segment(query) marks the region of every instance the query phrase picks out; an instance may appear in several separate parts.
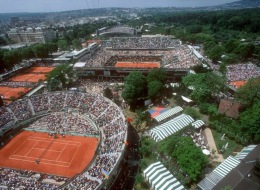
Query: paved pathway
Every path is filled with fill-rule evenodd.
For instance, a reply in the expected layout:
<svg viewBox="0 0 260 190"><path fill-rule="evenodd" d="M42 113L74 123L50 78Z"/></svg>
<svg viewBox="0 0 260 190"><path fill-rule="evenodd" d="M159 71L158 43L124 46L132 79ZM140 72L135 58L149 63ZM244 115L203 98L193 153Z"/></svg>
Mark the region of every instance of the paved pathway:
<svg viewBox="0 0 260 190"><path fill-rule="evenodd" d="M208 144L210 148L210 153L214 148L214 150L217 150L216 144L215 143L214 138L210 129L208 128L207 127L204 131L207 139ZM223 154L220 154L216 151L214 157L213 161L222 162L224 161L224 159L222 155Z"/></svg>

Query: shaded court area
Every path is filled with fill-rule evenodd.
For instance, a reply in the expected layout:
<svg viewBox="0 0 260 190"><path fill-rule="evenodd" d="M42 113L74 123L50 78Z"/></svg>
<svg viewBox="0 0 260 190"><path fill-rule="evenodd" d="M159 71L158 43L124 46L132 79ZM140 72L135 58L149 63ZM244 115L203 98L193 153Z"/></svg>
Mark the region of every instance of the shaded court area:
<svg viewBox="0 0 260 190"><path fill-rule="evenodd" d="M78 173L82 172L91 161L94 156L98 143L98 138L71 136L58 136L55 138L45 133L27 131L23 131L12 139L7 145L0 150L0 167L15 168L13 169L31 170L36 172L57 175L70 178L74 176Z"/></svg>
<svg viewBox="0 0 260 190"><path fill-rule="evenodd" d="M44 73L48 73L52 71L55 67L34 67L30 68L29 72L34 73L41 73L39 72Z"/></svg>
<svg viewBox="0 0 260 190"><path fill-rule="evenodd" d="M120 68L158 68L160 67L160 63L158 62L117 62L115 65L115 67Z"/></svg>
<svg viewBox="0 0 260 190"><path fill-rule="evenodd" d="M39 81L40 80L44 81L44 79L45 81L47 77L46 74L37 74L31 73L33 74L20 74L15 76L11 78L10 77L10 81L17 82L31 82L35 83Z"/></svg>
<svg viewBox="0 0 260 190"><path fill-rule="evenodd" d="M31 90L31 88L19 87L12 87L4 86L0 86L0 95L3 96L4 99L10 99L12 97L17 98L21 96L20 93L26 93Z"/></svg>

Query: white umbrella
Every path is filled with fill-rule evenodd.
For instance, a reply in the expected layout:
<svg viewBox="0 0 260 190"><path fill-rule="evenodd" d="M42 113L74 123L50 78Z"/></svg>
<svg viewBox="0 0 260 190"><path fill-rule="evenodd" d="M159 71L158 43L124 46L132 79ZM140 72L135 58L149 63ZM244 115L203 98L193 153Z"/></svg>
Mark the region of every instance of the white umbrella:
<svg viewBox="0 0 260 190"><path fill-rule="evenodd" d="M204 149L202 150L203 154L208 155L210 155L210 151L206 149Z"/></svg>

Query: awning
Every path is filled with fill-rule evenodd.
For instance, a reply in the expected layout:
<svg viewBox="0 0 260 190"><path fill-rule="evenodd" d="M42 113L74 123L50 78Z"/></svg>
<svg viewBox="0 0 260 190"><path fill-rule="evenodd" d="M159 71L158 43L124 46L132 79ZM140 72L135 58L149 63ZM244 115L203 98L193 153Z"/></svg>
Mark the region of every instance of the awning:
<svg viewBox="0 0 260 190"><path fill-rule="evenodd" d="M192 100L186 97L182 96L181 96L184 101L189 102L187 103L194 102Z"/></svg>
<svg viewBox="0 0 260 190"><path fill-rule="evenodd" d="M163 190L170 189L181 190L185 190L184 186L166 169L161 163L162 162L158 162L151 164L148 168L144 170L144 176L154 190Z"/></svg>
<svg viewBox="0 0 260 190"><path fill-rule="evenodd" d="M162 113L159 115L153 118L158 122L159 122L174 115L175 115L183 110L184 109L179 106L177 106L169 110L166 110L168 111Z"/></svg>
<svg viewBox="0 0 260 190"><path fill-rule="evenodd" d="M223 178L234 168L241 162L230 155L228 158L215 169L201 181L199 182L198 187L203 190L210 190L214 188L219 181Z"/></svg>
<svg viewBox="0 0 260 190"><path fill-rule="evenodd" d="M150 136L157 142L160 141L173 134L187 126L195 120L190 116L185 114L183 114L173 119L158 126L154 128L149 131Z"/></svg>
<svg viewBox="0 0 260 190"><path fill-rule="evenodd" d="M205 124L202 120L198 120L192 123L192 125L193 127L197 129L204 125Z"/></svg>

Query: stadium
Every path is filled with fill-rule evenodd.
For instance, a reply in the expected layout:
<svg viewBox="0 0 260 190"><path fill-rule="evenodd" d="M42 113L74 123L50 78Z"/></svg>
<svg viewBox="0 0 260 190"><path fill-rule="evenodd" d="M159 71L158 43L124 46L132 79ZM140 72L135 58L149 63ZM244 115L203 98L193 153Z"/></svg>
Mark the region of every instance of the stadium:
<svg viewBox="0 0 260 190"><path fill-rule="evenodd" d="M0 138L1 147L0 151L1 189L17 188L24 189L36 188L43 189L100 189L105 185L104 181L116 171L123 158L127 139L127 122L120 108L115 103L99 94L86 93L74 91L62 91L58 92L48 92L38 95L33 95L13 102L1 108L0 112L1 140ZM146 74L153 68L165 68L168 79L175 79L186 75L191 67L202 63L191 48L181 44L179 40L173 39L166 36L149 36L145 37L115 37L101 43L98 48L79 59L80 67L74 67L79 77L92 77L104 79L123 79L130 71L139 70ZM42 71L34 71L37 76ZM29 77L25 82L32 82Z"/></svg>
<svg viewBox="0 0 260 190"><path fill-rule="evenodd" d="M79 66L75 65L78 75L82 77L91 76L106 78L106 77L111 78L125 77L130 72L138 69L145 74L149 72L153 68L165 68L168 79L172 79L174 80L179 79L187 74L191 68L197 65L201 65L202 58L197 51L190 46L182 45L180 41L167 36L159 35L151 35L153 36L133 37L114 37L102 42L97 50L91 53L86 55L79 60Z"/></svg>
<svg viewBox="0 0 260 190"><path fill-rule="evenodd" d="M1 120L1 145L4 146L0 151L1 159L0 163L2 172L6 175L1 176L1 189L17 188L24 189L36 188L45 189L61 188L66 189L98 189L102 187L102 181L111 174L122 158L123 153L127 136L127 124L123 115L118 106L108 99L102 96L77 92L55 92L34 96L16 101L1 109L0 122ZM6 131L4 126L13 125L11 130ZM17 168L15 169L6 169L8 168ZM15 132L19 133L14 136Z"/></svg>

